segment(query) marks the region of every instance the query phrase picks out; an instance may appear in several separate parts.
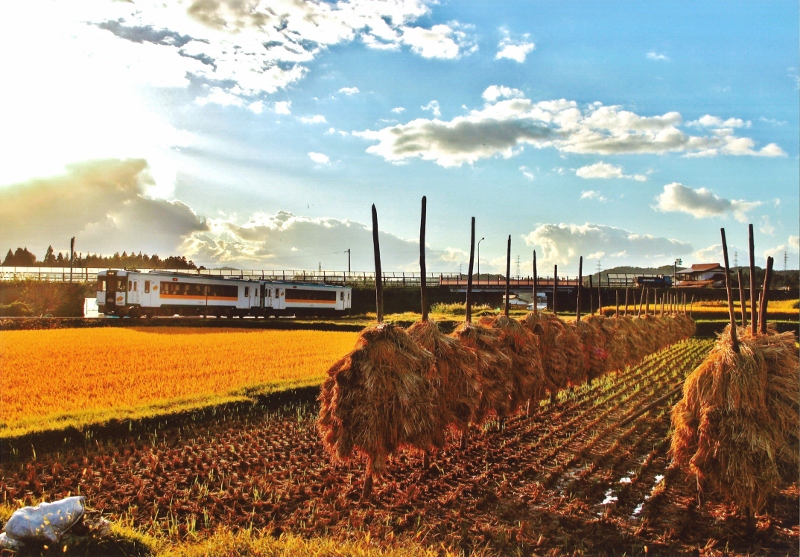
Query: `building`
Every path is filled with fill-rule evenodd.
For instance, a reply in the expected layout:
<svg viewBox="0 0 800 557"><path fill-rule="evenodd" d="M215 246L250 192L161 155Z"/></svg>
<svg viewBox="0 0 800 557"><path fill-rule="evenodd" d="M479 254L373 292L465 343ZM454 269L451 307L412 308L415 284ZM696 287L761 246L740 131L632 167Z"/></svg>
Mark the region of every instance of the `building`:
<svg viewBox="0 0 800 557"><path fill-rule="evenodd" d="M701 264L694 264L689 268L676 271L676 286L681 287L724 287L725 283L725 269L717 263L705 263Z"/></svg>

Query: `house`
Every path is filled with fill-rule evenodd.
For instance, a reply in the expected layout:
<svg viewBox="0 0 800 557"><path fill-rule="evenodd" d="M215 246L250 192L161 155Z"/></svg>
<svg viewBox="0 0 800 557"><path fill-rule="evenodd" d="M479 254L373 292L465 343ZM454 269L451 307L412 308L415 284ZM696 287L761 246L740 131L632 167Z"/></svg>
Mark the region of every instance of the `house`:
<svg viewBox="0 0 800 557"><path fill-rule="evenodd" d="M700 264L694 264L689 268L676 271L676 286L681 287L723 287L725 284L725 269L718 263L704 263Z"/></svg>

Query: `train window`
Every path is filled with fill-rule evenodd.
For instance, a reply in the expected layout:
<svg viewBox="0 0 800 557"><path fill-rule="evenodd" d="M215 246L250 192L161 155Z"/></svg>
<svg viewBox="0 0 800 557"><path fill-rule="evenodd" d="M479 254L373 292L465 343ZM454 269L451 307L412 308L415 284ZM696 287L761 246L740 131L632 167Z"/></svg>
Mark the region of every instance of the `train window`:
<svg viewBox="0 0 800 557"><path fill-rule="evenodd" d="M244 297L249 297L249 287L245 286L244 289Z"/></svg>
<svg viewBox="0 0 800 557"><path fill-rule="evenodd" d="M344 299L344 293L342 290L340 293L340 300L343 301Z"/></svg>
<svg viewBox="0 0 800 557"><path fill-rule="evenodd" d="M133 283L132 281L128 281L128 290L129 292L132 291Z"/></svg>
<svg viewBox="0 0 800 557"><path fill-rule="evenodd" d="M97 287L97 291L102 292L106 291L106 279L104 278L98 278Z"/></svg>
<svg viewBox="0 0 800 557"><path fill-rule="evenodd" d="M150 281L148 280L147 279L144 283L144 291L145 293L149 293L150 291Z"/></svg>
<svg viewBox="0 0 800 557"><path fill-rule="evenodd" d="M137 291L138 281L134 281L133 284L133 291Z"/></svg>
<svg viewBox="0 0 800 557"><path fill-rule="evenodd" d="M336 291L319 290L293 289L289 290L287 289L285 297L287 301L307 301L312 303L316 302L331 301L336 301Z"/></svg>

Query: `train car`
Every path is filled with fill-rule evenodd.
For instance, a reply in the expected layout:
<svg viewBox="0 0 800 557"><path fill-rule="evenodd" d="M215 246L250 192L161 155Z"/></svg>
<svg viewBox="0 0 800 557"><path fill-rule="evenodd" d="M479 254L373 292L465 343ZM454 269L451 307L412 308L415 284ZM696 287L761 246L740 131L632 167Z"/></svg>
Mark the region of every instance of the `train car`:
<svg viewBox="0 0 800 557"><path fill-rule="evenodd" d="M235 317L266 317L274 315L335 315L349 312L351 304L351 289L347 287L272 282L159 271L142 272L127 270L110 270L98 272L97 297L98 310L105 315L139 317L185 315L199 315Z"/></svg>

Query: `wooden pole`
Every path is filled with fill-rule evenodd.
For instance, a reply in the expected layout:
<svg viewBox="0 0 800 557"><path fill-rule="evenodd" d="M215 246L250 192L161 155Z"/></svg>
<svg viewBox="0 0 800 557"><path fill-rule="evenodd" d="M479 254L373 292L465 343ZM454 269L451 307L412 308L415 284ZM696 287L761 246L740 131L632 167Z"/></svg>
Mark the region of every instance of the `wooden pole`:
<svg viewBox="0 0 800 557"><path fill-rule="evenodd" d="M760 302L759 315L759 329L761 334L766 334L767 330L768 295L768 293L771 281L773 269L773 263L774 261L772 257L767 257L767 266L765 274L765 279Z"/></svg>
<svg viewBox="0 0 800 557"><path fill-rule="evenodd" d="M754 338L757 332L756 295L755 268L754 237L753 224L749 224L749 272L750 286L751 326L751 333Z"/></svg>
<svg viewBox="0 0 800 557"><path fill-rule="evenodd" d="M603 316L602 292L601 289L601 275L602 274L598 273L598 283L597 287L598 295L598 315Z"/></svg>
<svg viewBox="0 0 800 557"><path fill-rule="evenodd" d="M471 222L471 235L470 256L468 270L468 277L466 299L466 322L471 324L472 318L471 310L472 298L472 277L474 261L475 241L475 217L472 217Z"/></svg>
<svg viewBox="0 0 800 557"><path fill-rule="evenodd" d="M538 277L537 272L537 267L536 252L534 249L533 254L533 287L532 291L533 295L533 313L536 314L538 313L537 282Z"/></svg>
<svg viewBox="0 0 800 557"><path fill-rule="evenodd" d="M557 265L554 265L554 271L553 294L553 312L557 317L557 296L558 280Z"/></svg>
<svg viewBox="0 0 800 557"><path fill-rule="evenodd" d="M505 294L505 302L504 315L509 318L510 300L510 274L511 252L511 236L509 234L507 244L507 260L506 271Z"/></svg>
<svg viewBox="0 0 800 557"><path fill-rule="evenodd" d="M422 196L421 205L420 245L421 296L421 322L428 322L427 286L426 281L426 254L425 245L426 223L426 196Z"/></svg>
<svg viewBox="0 0 800 557"><path fill-rule="evenodd" d="M375 267L376 305L377 323L383 323L383 293L382 274L380 253L378 229L377 209L373 203L372 208L373 240Z"/></svg>
<svg viewBox="0 0 800 557"><path fill-rule="evenodd" d="M615 288L615 297L616 307L615 314L615 318L619 318L619 290Z"/></svg>
<svg viewBox="0 0 800 557"><path fill-rule="evenodd" d="M694 295L692 295L690 304L689 313L690 317L694 316L693 315L693 309Z"/></svg>
<svg viewBox="0 0 800 557"><path fill-rule="evenodd" d="M666 294L665 292L661 297L660 312L660 316L663 317L664 315L664 301Z"/></svg>
<svg viewBox="0 0 800 557"><path fill-rule="evenodd" d="M590 307L590 311L591 315L594 315L593 296L593 278L591 274L588 278L589 278L589 284L588 291Z"/></svg>
<svg viewBox="0 0 800 557"><path fill-rule="evenodd" d="M625 306L624 315L627 316L628 314L629 294L629 287L626 286L625 291Z"/></svg>
<svg viewBox="0 0 800 557"><path fill-rule="evenodd" d="M644 290L645 306L645 315L646 317L649 313L649 301L650 303L649 296L649 288Z"/></svg>
<svg viewBox="0 0 800 557"><path fill-rule="evenodd" d="M578 277L577 298L576 318L576 322L579 322L581 319L581 293L583 286L583 281L582 268L583 258L584 257L580 256L579 261L579 273Z"/></svg>
<svg viewBox="0 0 800 557"><path fill-rule="evenodd" d="M729 272L729 262L726 238L724 228L720 228L721 234L723 254L725 269L725 280L729 311L729 315L731 328L731 341L734 352L739 353L739 348L736 330L736 323Z"/></svg>

